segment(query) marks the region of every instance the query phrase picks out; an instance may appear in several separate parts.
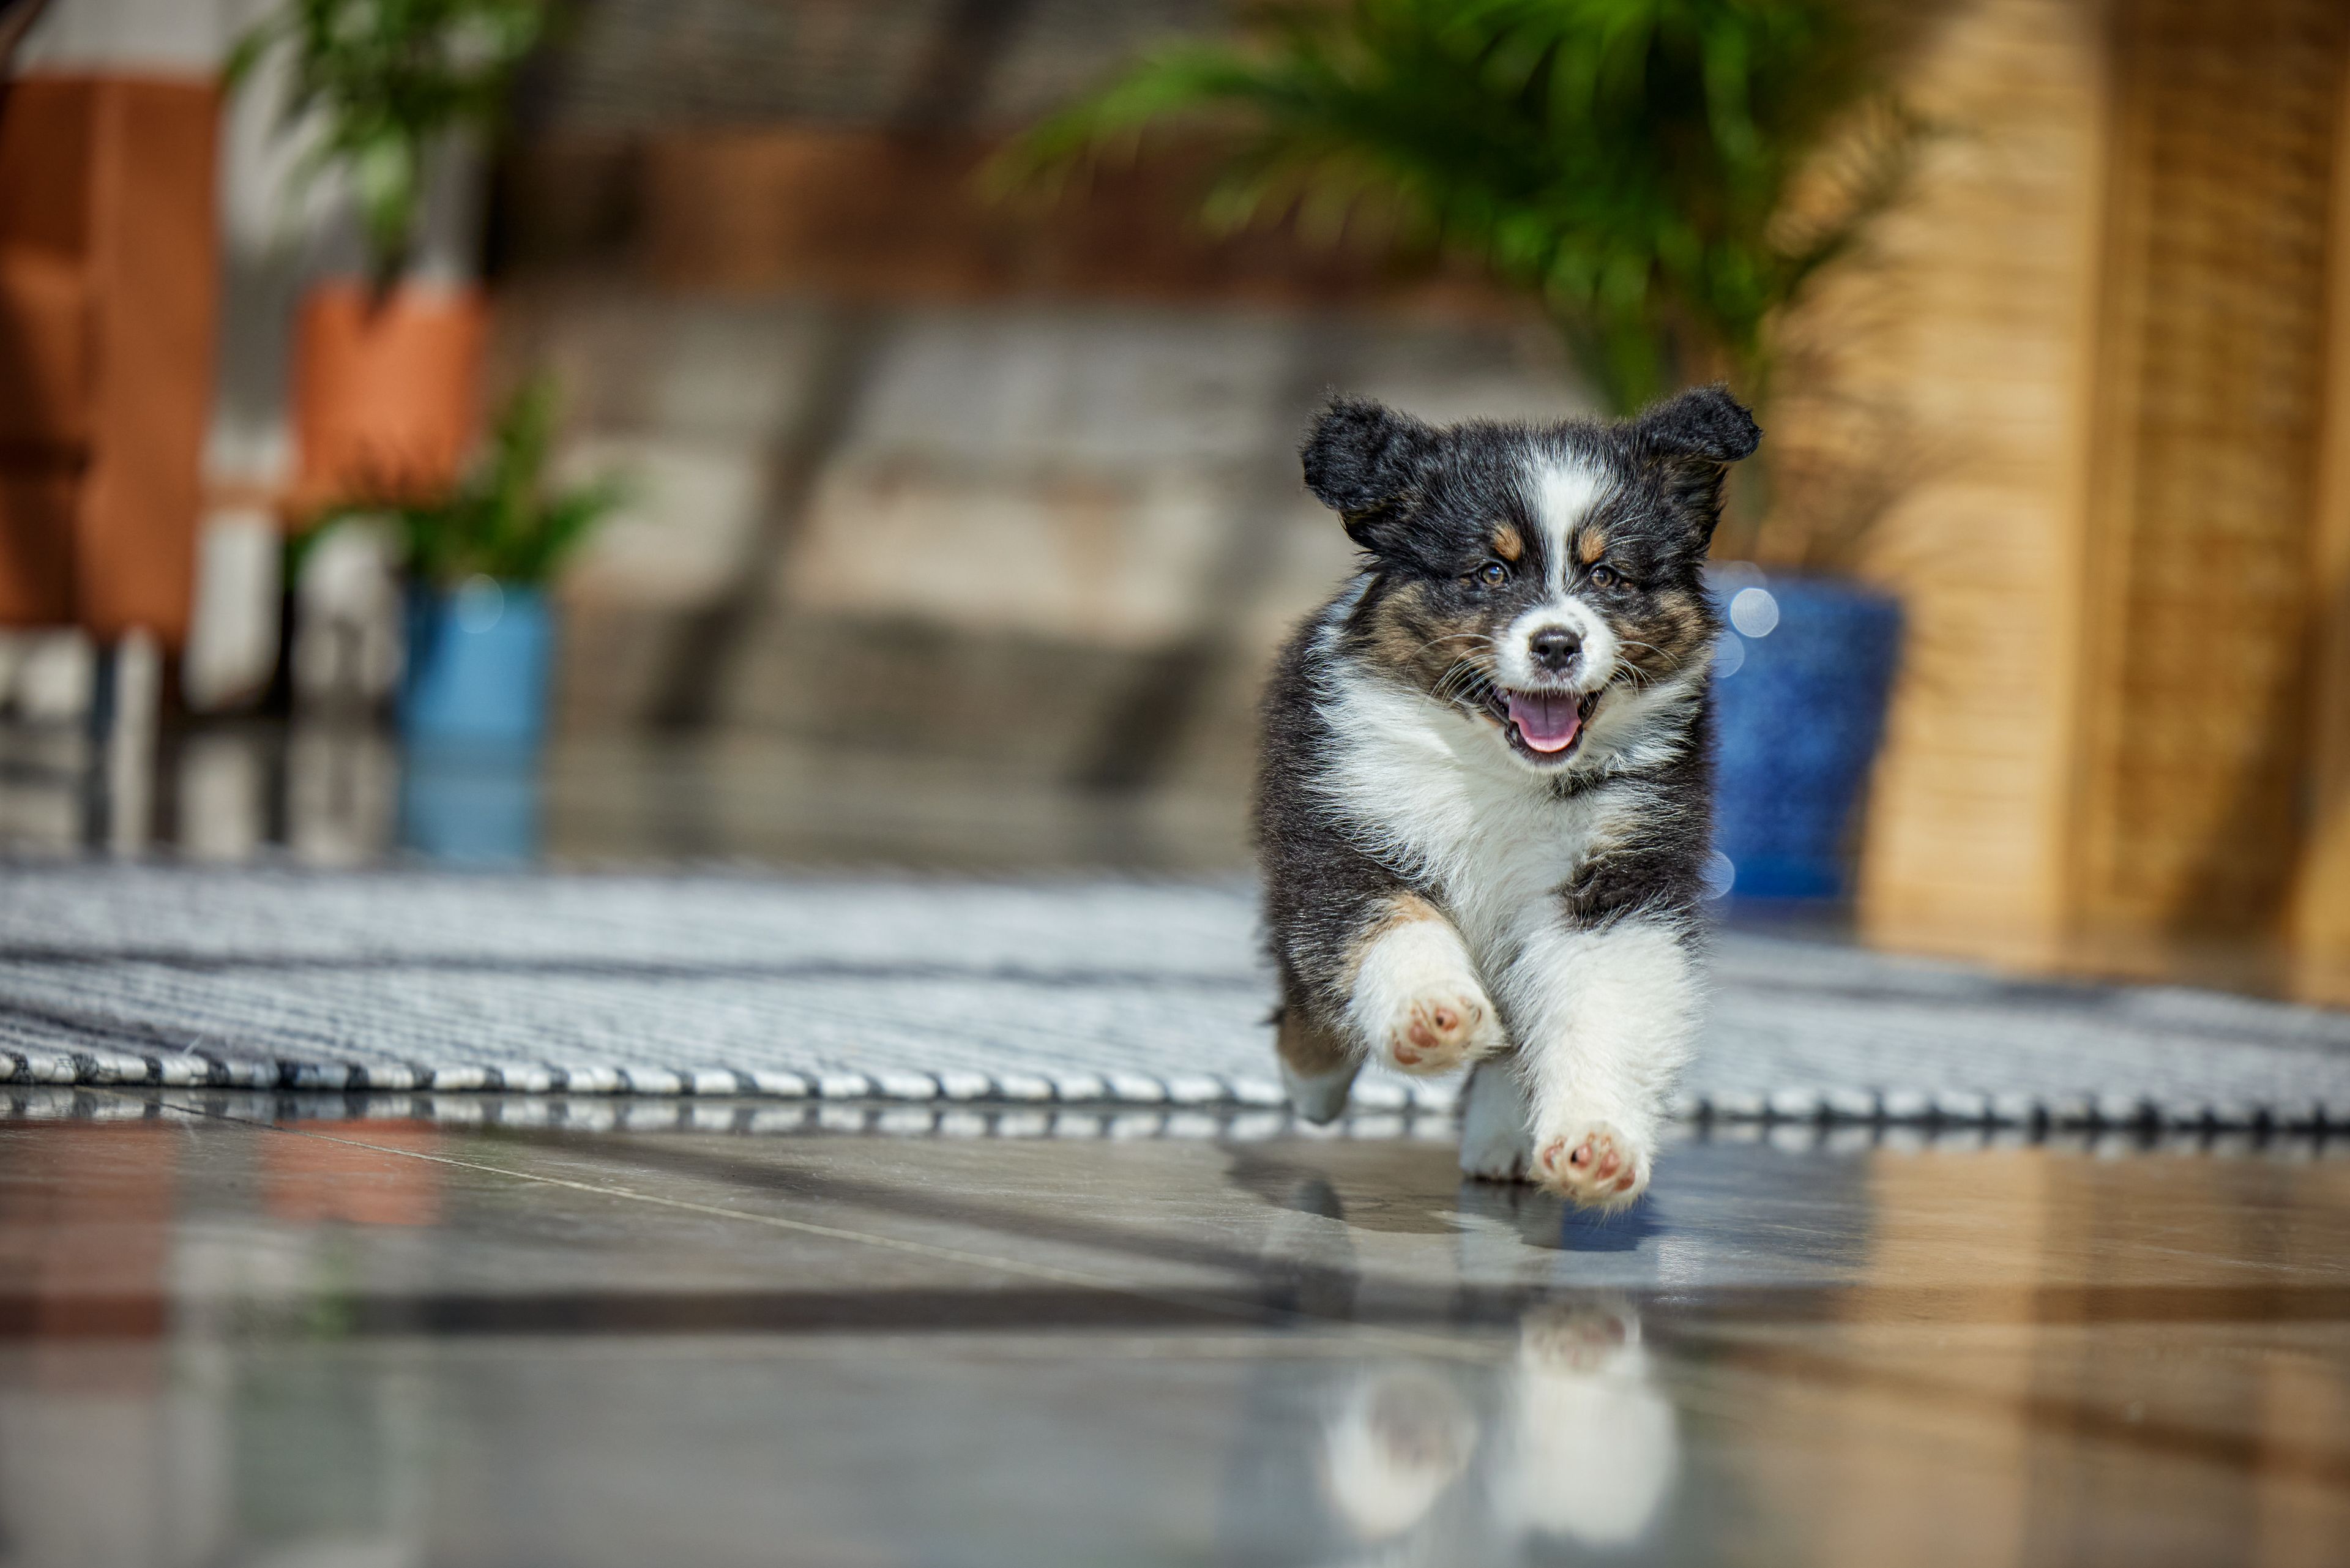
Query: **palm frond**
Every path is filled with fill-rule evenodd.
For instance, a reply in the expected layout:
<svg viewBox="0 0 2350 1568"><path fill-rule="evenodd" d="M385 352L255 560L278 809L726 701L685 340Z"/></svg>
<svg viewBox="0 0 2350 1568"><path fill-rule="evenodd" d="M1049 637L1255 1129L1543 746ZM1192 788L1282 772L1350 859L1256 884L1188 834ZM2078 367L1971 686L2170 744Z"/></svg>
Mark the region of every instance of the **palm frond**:
<svg viewBox="0 0 2350 1568"><path fill-rule="evenodd" d="M1311 238L1334 239L1373 213L1393 244L1431 244L1477 259L1498 277L1543 299L1596 388L1613 407L1628 410L1666 387L1692 352L1725 360L1759 381L1766 324L1890 197L1899 172L1893 158L1840 222L1803 231L1783 222L1792 186L1841 124L1882 97L1852 0L1352 0L1275 9L1239 40L1165 49L1032 130L995 163L993 185L1061 182L1098 160L1133 157L1151 133L1206 137L1223 150L1202 213L1217 228L1288 220Z"/></svg>

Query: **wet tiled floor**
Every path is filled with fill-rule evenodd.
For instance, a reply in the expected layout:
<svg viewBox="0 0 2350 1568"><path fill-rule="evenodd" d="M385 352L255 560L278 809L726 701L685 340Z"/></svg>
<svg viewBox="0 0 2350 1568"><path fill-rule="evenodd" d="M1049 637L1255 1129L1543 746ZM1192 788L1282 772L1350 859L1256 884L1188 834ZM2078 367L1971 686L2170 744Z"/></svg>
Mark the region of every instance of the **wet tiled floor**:
<svg viewBox="0 0 2350 1568"><path fill-rule="evenodd" d="M1519 1563L1593 1560L1764 1563L2342 1563L2350 1542L2350 1159L2337 1142L2038 1145L1688 1136L1669 1153L1648 1204L1603 1225L1527 1191L1462 1183L1431 1137L1055 1137L1045 1117L983 1137L803 1131L784 1137L284 1116L274 1101L96 1091L79 1118L0 1122L0 1563L15 1564L697 1564Z"/></svg>

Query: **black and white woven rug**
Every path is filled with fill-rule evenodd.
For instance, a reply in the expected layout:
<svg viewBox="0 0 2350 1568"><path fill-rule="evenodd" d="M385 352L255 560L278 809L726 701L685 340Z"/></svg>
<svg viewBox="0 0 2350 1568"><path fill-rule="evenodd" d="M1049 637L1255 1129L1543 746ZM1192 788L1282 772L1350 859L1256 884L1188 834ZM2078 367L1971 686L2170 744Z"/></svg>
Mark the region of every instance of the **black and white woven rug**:
<svg viewBox="0 0 2350 1568"><path fill-rule="evenodd" d="M457 1090L1182 1106L1278 1106L1266 1016L1272 988L1257 957L1246 888L1097 881L996 883L695 876L349 874L81 865L7 868L0 914L0 1083L161 1084L314 1090ZM1718 944L1712 1016L1680 1109L1718 1117L2350 1126L2350 1014L2186 990L2019 983L1965 968L1734 932ZM1366 1076L1356 1097L1364 1108L1442 1110L1458 1084Z"/></svg>

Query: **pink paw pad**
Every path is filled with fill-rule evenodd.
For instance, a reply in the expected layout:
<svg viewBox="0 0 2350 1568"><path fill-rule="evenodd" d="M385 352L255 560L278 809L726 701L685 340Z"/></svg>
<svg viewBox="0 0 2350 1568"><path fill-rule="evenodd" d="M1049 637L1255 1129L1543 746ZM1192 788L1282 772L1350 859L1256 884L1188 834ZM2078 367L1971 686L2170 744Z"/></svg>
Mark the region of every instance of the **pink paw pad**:
<svg viewBox="0 0 2350 1568"><path fill-rule="evenodd" d="M1410 1066L1431 1061L1447 1062L1461 1051L1482 1016L1482 1009L1472 1002L1413 1002L1399 1037L1391 1041L1390 1051L1397 1064Z"/></svg>
<svg viewBox="0 0 2350 1568"><path fill-rule="evenodd" d="M1615 1131L1604 1126L1594 1126L1575 1137L1551 1139L1540 1149L1535 1159L1535 1174L1542 1184L1582 1204L1608 1204L1636 1194L1645 1181L1638 1160Z"/></svg>

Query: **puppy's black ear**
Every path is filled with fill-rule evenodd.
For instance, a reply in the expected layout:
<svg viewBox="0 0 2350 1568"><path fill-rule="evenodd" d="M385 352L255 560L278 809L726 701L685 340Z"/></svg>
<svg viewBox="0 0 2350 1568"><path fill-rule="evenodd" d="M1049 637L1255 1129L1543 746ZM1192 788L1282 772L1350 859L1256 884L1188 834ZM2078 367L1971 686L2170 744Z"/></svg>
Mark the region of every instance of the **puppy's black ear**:
<svg viewBox="0 0 2350 1568"><path fill-rule="evenodd" d="M1749 410L1718 385L1693 389L1650 406L1628 423L1638 460L1661 472L1667 493L1694 529L1694 547L1700 553L1708 547L1721 514L1724 475L1728 465L1754 452L1762 434Z"/></svg>
<svg viewBox="0 0 2350 1568"><path fill-rule="evenodd" d="M1723 465L1746 458L1758 447L1762 432L1749 410L1736 401L1721 385L1690 389L1649 407L1633 421L1634 434L1647 452L1657 456L1677 456Z"/></svg>
<svg viewBox="0 0 2350 1568"><path fill-rule="evenodd" d="M1436 452L1438 433L1427 424L1367 400L1339 397L1319 416L1301 449L1305 482L1315 496L1341 515L1349 535L1367 549L1379 549L1382 528L1416 488Z"/></svg>

